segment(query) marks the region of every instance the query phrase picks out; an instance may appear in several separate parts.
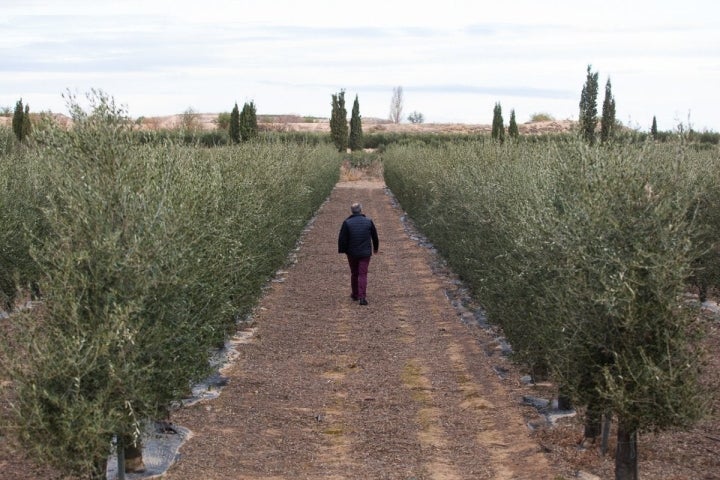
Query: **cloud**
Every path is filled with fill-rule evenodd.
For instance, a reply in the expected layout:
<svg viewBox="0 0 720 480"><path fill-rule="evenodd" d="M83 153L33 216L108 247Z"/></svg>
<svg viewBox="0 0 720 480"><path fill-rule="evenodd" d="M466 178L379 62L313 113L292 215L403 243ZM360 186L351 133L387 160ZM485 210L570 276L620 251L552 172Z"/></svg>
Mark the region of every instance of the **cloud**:
<svg viewBox="0 0 720 480"><path fill-rule="evenodd" d="M145 115L178 101L177 112L190 105L223 105L236 97L253 96L261 110L272 102L271 109L310 114L325 111L330 93L344 87L350 92L359 92L369 108L371 97L384 116L392 87L400 84L428 117L471 119L476 105L507 99L522 109L564 110L558 116L574 114L587 64L600 72L602 79L611 76L620 116L671 118L679 111L693 110L702 124L717 125L720 106L716 85L720 79L720 31L715 25L720 3L689 0L690 7L663 0L630 2L615 0L600 10L589 11L570 0L547 3L519 0L510 9L469 0L447 0L439 9L436 2L368 0L359 11L350 12L331 0L258 2L249 0L209 0L201 3L182 0L126 0L122 2L4 0L0 44L0 105L26 96L38 110L43 104L27 96L31 93L43 99L71 88L99 87L120 98L141 98ZM315 108L308 101L320 101Z"/></svg>

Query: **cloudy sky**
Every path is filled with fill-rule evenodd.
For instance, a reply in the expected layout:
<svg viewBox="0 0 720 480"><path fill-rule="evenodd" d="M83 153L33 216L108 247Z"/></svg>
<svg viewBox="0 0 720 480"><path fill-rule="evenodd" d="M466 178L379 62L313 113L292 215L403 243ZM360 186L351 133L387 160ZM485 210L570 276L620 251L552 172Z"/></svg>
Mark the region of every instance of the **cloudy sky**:
<svg viewBox="0 0 720 480"><path fill-rule="evenodd" d="M403 86L405 115L420 111L428 122L491 123L494 102L500 102L506 119L514 108L519 122L526 122L533 113L546 112L559 119L577 119L579 98L589 63L599 73L601 105L605 83L610 77L620 122L647 131L655 114L660 130L674 129L679 122L697 129L720 130L720 3L715 0L606 0L592 3L569 0L510 0L505 2L478 0L361 0L357 1L317 0L1 0L0 19L0 106L12 107L20 97L35 111L66 112L62 93L68 90L81 96L93 88L104 91L126 106L132 117L181 113L190 108L198 112L228 112L235 102L255 101L259 114L289 113L329 117L331 94L345 88L349 108L358 94L363 117L388 117L393 86Z"/></svg>

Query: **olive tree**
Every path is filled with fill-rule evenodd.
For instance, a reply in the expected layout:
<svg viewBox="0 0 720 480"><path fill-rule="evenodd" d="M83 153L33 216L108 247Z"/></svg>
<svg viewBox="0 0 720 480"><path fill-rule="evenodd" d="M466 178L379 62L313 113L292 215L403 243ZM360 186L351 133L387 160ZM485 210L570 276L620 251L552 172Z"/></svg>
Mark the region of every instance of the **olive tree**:
<svg viewBox="0 0 720 480"><path fill-rule="evenodd" d="M9 369L17 392L17 412L23 438L36 457L69 472L102 479L112 438L127 438L137 447L142 422L165 417L171 402L185 394L191 381L200 379L208 370L208 347L225 333L216 322L198 323L198 313L204 309L213 319L218 313L209 301L219 293L206 288L213 270L199 276L196 262L219 252L197 247L203 240L202 232L189 228L208 213L179 209L183 202L204 210L211 199L202 197L183 177L185 171L133 143L130 122L122 109L100 91L90 96L92 112L84 112L73 98L68 101L74 123L73 129L51 128L38 137L38 161L51 180L47 186L44 219L48 232L43 242L35 247L32 255L42 274L38 282L44 299L40 311L25 312L17 317L18 345ZM184 199L172 197L176 184L185 184Z"/></svg>
<svg viewBox="0 0 720 480"><path fill-rule="evenodd" d="M703 356L698 346L697 304L684 301L688 278L698 260L708 263L707 252L715 251L720 216L712 206L719 192L714 177L705 173L719 168L716 156L663 145L592 147L583 142L547 146L516 144L434 148L428 147L393 147L384 156L386 180L403 205L459 274L469 282L491 321L500 324L513 347L514 358L555 379L562 391L585 409L585 436L594 437L599 433L598 422L601 415L614 416L618 422L617 479L637 479L637 432L687 427L704 414L708 396L697 379Z"/></svg>
<svg viewBox="0 0 720 480"><path fill-rule="evenodd" d="M39 273L31 254L34 244L46 234L42 211L45 197L46 175L37 167L34 148L16 148L15 138L9 128L1 133L5 133L6 148L0 147L0 216L2 223L0 230L0 309L11 311L19 294L25 295L29 292L36 294L37 281Z"/></svg>
<svg viewBox="0 0 720 480"><path fill-rule="evenodd" d="M556 375L590 411L590 417L597 417L598 413L611 412L618 418L618 439L616 457L616 479L637 479L637 432L688 426L704 413L704 402L697 378L701 353L695 348L698 330L695 322L697 310L682 300L693 259L710 246L702 242L704 225L696 221L696 189L697 165L653 151L642 151L638 160L634 151L602 152L590 149L558 167L567 174L559 176L554 200L558 213L557 233L550 236L552 243L559 245L562 256L556 259L566 277L558 306L558 331L561 352L553 366Z"/></svg>

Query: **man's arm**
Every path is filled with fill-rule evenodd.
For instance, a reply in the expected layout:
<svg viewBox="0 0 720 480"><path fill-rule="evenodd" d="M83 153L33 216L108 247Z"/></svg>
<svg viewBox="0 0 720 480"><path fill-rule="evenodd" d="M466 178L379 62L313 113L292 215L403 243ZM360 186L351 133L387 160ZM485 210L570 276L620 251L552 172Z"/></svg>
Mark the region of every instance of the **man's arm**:
<svg viewBox="0 0 720 480"><path fill-rule="evenodd" d="M346 253L347 251L349 236L348 228L346 222L343 222L340 231L338 239L338 253Z"/></svg>
<svg viewBox="0 0 720 480"><path fill-rule="evenodd" d="M374 222L371 221L371 234L374 252L377 253L379 248L379 239L376 228Z"/></svg>

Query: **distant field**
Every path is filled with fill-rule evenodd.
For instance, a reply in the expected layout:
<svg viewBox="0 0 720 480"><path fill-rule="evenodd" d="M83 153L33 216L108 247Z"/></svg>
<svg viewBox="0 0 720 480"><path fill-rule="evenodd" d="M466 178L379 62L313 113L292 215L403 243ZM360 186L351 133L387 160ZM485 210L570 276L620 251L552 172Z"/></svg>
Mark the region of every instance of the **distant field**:
<svg viewBox="0 0 720 480"><path fill-rule="evenodd" d="M462 133L475 134L491 132L491 124L428 123L418 124L405 123L395 124L383 119L371 118L363 118L363 129L365 133L382 132L454 133ZM259 129L263 131L317 132L330 132L328 119L295 115L283 115L258 115ZM577 122L566 120L555 120L557 121L531 122L517 125L521 134L561 133L570 131ZM172 129L181 128L185 119L183 114L169 116L143 117L139 124L142 128L150 130ZM209 131L217 129L218 113L198 113L193 115L193 122L200 130ZM10 125L12 117L0 117L0 126ZM69 118L57 113L55 117L69 123Z"/></svg>

